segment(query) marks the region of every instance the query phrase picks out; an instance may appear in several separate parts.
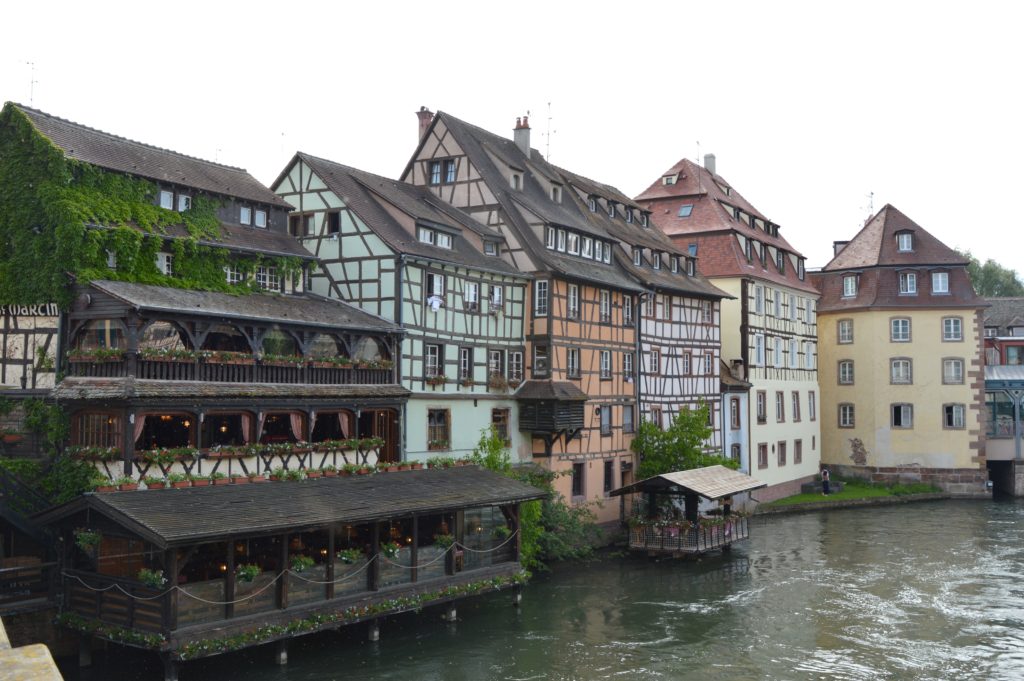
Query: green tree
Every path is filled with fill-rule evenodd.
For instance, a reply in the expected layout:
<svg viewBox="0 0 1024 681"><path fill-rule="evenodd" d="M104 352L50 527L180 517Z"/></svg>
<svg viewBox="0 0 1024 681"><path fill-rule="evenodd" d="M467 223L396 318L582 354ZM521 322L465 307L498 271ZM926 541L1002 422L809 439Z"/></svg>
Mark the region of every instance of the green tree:
<svg viewBox="0 0 1024 681"><path fill-rule="evenodd" d="M473 461L482 467L538 488L548 494L544 500L523 503L520 508L520 561L527 570L546 570L546 562L586 558L590 556L600 532L594 521L596 517L588 505L570 505L555 491L553 483L558 474L531 465L513 466L506 442L492 427L484 428L472 456Z"/></svg>
<svg viewBox="0 0 1024 681"><path fill-rule="evenodd" d="M992 259L987 259L983 265L969 250L963 251L957 249L958 253L969 260L967 268L969 276L975 291L978 295L986 297L1024 297L1024 286L1015 270L1004 267Z"/></svg>
<svg viewBox="0 0 1024 681"><path fill-rule="evenodd" d="M705 444L712 434L712 429L708 424L708 405L702 402L698 410L680 409L667 429L663 430L647 420L642 423L631 445L633 451L639 455L640 462L638 472L640 480L670 472L720 464L734 469L738 467L738 462L706 451Z"/></svg>

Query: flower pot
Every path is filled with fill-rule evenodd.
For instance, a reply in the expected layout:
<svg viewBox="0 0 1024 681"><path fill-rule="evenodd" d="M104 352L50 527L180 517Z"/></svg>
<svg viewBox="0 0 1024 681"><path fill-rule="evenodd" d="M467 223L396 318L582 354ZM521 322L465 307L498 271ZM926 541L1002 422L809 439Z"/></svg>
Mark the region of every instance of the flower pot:
<svg viewBox="0 0 1024 681"><path fill-rule="evenodd" d="M170 483L171 487L175 489L179 489L186 488L192 486L192 481L185 480L183 481L177 481Z"/></svg>
<svg viewBox="0 0 1024 681"><path fill-rule="evenodd" d="M242 475L240 476L233 476L230 481L234 484L247 484L251 481L247 475Z"/></svg>
<svg viewBox="0 0 1024 681"><path fill-rule="evenodd" d="M139 485L136 481L135 483L129 483L121 484L117 487L119 491L133 491L137 490Z"/></svg>
<svg viewBox="0 0 1024 681"><path fill-rule="evenodd" d="M339 472L335 471L334 471L324 470L323 473L324 477L337 477Z"/></svg>
<svg viewBox="0 0 1024 681"><path fill-rule="evenodd" d="M277 482L283 480L280 476L272 475L270 476L269 477L270 481Z"/></svg>
<svg viewBox="0 0 1024 681"><path fill-rule="evenodd" d="M430 469L436 468L435 467L435 463L433 462L428 462L427 464L427 468Z"/></svg>
<svg viewBox="0 0 1024 681"><path fill-rule="evenodd" d="M226 485L231 484L232 479L228 478L217 479L212 481L215 486Z"/></svg>
<svg viewBox="0 0 1024 681"><path fill-rule="evenodd" d="M323 476L323 472L319 470L306 470L306 477L312 479L319 478Z"/></svg>
<svg viewBox="0 0 1024 681"><path fill-rule="evenodd" d="M95 491L99 493L106 493L116 491L117 487L113 485L100 485L95 488Z"/></svg>
<svg viewBox="0 0 1024 681"><path fill-rule="evenodd" d="M267 478L262 475L257 475L249 478L250 483L264 483L268 482Z"/></svg>
<svg viewBox="0 0 1024 681"><path fill-rule="evenodd" d="M384 469L385 472L397 472L398 470L398 466L396 465L387 465Z"/></svg>
<svg viewBox="0 0 1024 681"><path fill-rule="evenodd" d="M19 434L4 434L3 437L3 442L6 444L15 444L23 440L23 435Z"/></svg>
<svg viewBox="0 0 1024 681"><path fill-rule="evenodd" d="M423 464L419 462L414 462L410 464L410 468L413 470L419 470L423 468Z"/></svg>
<svg viewBox="0 0 1024 681"><path fill-rule="evenodd" d="M193 487L202 487L209 486L211 482L209 479L196 479L191 481Z"/></svg>
<svg viewBox="0 0 1024 681"><path fill-rule="evenodd" d="M368 475L372 472L368 469L360 469L356 471L357 476L358 475Z"/></svg>

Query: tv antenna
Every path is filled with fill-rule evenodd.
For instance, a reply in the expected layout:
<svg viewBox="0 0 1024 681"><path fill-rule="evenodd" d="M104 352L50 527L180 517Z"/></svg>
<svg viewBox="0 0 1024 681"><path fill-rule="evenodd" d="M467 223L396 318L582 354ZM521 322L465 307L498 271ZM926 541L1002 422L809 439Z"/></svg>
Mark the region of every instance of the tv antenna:
<svg viewBox="0 0 1024 681"><path fill-rule="evenodd" d="M30 106L34 106L34 85L38 82L35 78L35 63L32 61L28 61L24 63L30 66Z"/></svg>
<svg viewBox="0 0 1024 681"><path fill-rule="evenodd" d="M547 119L546 117L547 128L545 134L545 157L548 162L550 162L550 148L551 136L558 131L556 130L552 130L551 125L552 121L551 108L551 102L547 102Z"/></svg>

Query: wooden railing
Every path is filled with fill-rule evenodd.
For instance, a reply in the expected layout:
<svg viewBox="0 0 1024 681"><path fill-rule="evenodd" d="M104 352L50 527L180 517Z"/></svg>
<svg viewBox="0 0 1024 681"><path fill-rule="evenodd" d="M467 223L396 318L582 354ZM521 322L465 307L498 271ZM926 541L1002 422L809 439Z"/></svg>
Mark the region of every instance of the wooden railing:
<svg viewBox="0 0 1024 681"><path fill-rule="evenodd" d="M665 525L661 526L645 525L630 527L630 549L672 553L701 553L718 549L749 537L747 518L740 517L719 524L691 527Z"/></svg>
<svg viewBox="0 0 1024 681"><path fill-rule="evenodd" d="M24 565L0 568L0 615L16 609L27 601L38 600L51 600L53 591L53 577L57 564L53 562L38 562L30 563L34 559L26 558L20 559L16 557L7 560L12 561L19 560L26 561Z"/></svg>
<svg viewBox="0 0 1024 681"><path fill-rule="evenodd" d="M89 619L95 619L129 629L157 633L167 629L166 625L170 620L170 595L156 598L162 591L144 586L137 581L75 570L64 570L65 608Z"/></svg>
<svg viewBox="0 0 1024 681"><path fill-rule="evenodd" d="M385 384L393 382L392 369L366 369L352 367L301 365L266 363L260 361L238 362L219 362L208 360L159 360L139 358L135 363L135 378L157 380L250 383L314 384L323 385L366 384ZM123 360L89 362L75 361L69 363L69 375L79 377L96 377L107 378L127 376L129 363Z"/></svg>

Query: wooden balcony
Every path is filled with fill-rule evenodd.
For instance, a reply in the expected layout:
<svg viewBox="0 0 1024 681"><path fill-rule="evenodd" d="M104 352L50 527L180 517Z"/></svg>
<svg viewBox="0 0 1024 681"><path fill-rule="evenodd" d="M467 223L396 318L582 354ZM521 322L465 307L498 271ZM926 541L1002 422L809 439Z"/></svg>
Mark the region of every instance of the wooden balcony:
<svg viewBox="0 0 1024 681"><path fill-rule="evenodd" d="M103 378L117 378L131 376L139 379L177 381L196 381L230 383L263 383L286 384L340 385L354 384L367 385L380 385L393 383L393 370L334 366L321 366L313 362L301 365L268 363L259 360L218 362L212 359L191 360L137 359L127 358L99 361L70 361L68 375L78 377Z"/></svg>
<svg viewBox="0 0 1024 681"><path fill-rule="evenodd" d="M725 548L735 542L749 538L747 517L737 517L731 520L719 521L710 525L683 523L676 525L636 525L630 528L629 535L630 549L640 551L646 551L653 554L700 554Z"/></svg>

